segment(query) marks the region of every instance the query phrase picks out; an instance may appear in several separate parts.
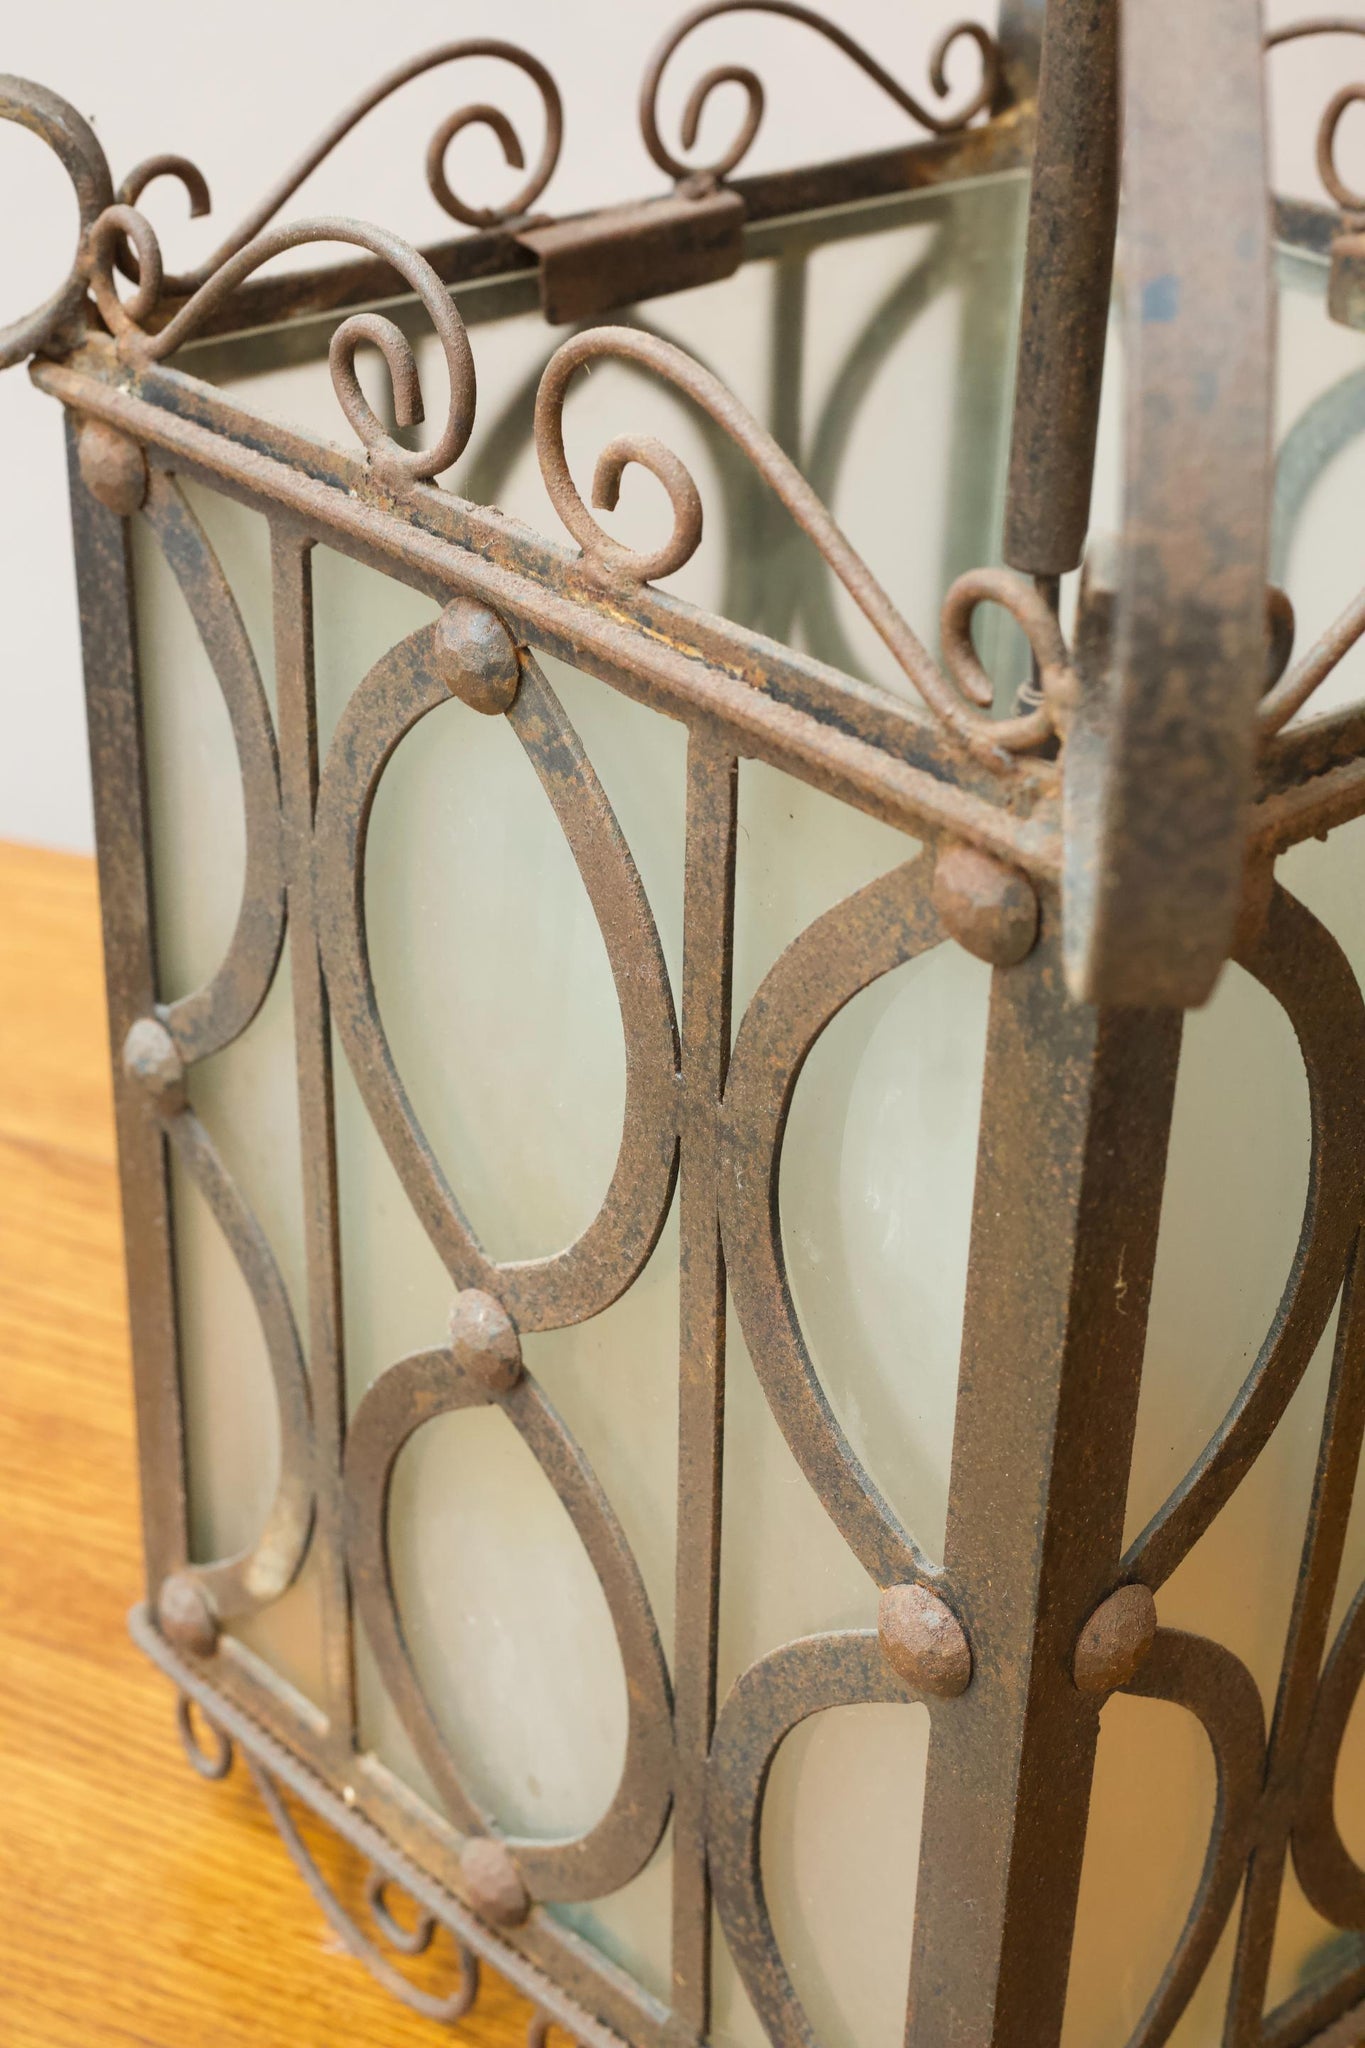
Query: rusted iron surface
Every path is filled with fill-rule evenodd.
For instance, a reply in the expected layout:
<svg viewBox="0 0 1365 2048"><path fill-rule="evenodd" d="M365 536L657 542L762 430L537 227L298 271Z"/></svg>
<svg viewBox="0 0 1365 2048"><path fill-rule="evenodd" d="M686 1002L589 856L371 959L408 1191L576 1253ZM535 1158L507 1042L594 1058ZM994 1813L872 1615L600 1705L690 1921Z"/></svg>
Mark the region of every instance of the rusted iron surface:
<svg viewBox="0 0 1365 2048"><path fill-rule="evenodd" d="M1110 567L1092 545L1075 649L1058 625L1055 578L1081 551L1113 208L1113 6L1052 0L1011 510L1013 569L971 568L950 584L931 652L780 445L704 368L637 328L575 334L548 360L535 413L541 473L576 553L436 484L476 430L474 352L447 282L531 261L594 297L625 287L621 222L527 223L560 145L559 95L537 63L505 43L454 43L398 69L353 106L199 269L170 277L137 200L154 175L207 202L204 177L184 159L148 159L115 191L90 129L52 97L9 83L0 110L45 134L74 176L83 225L77 270L48 306L0 338L68 408L137 1378L149 1597L134 1634L175 1681L189 1761L213 1779L241 1745L281 1835L338 1936L419 2013L451 2023L470 2009L483 1955L537 2002L533 2045L554 2021L586 2048L698 2048L710 2034L713 1914L773 2043L808 2048L813 2034L768 1914L761 1854L765 1790L780 1742L813 1714L868 1702L928 1707L932 1730L907 2026L910 2048L1054 2048L1059 2041L1100 1708L1116 1688L1180 1706L1207 1734L1220 1789L1198 1894L1130 2048L1161 2048L1241 1903L1227 2048L1325 2048L1365 1991L1356 1963L1262 2015L1281 1874L1291 1861L1309 1901L1336 1926L1365 1932L1365 1885L1332 1806L1336 1761L1365 1670L1365 1596L1327 1642L1365 1416L1356 1250L1365 1213L1365 1003L1339 947L1272 879L1274 853L1365 808L1365 714L1291 724L1365 627L1360 599L1299 658L1265 559L1267 226L1257 107L1262 38L1252 0L1125 9L1124 115L1137 296L1126 534ZM364 925L366 828L385 768L405 736L452 696L511 727L563 831L603 936L624 1029L627 1096L618 1161L598 1214L551 1257L501 1263L479 1243L402 1087L379 1014ZM880 1493L833 1414L787 1281L779 1181L793 1091L824 1029L859 992L935 947L956 942L995 969L945 1552L932 1557ZM495 1407L509 1420L559 1497L601 1583L625 1668L630 1716L622 1776L605 1815L576 1841L511 1837L471 1792L422 1692L399 1615L387 1542L389 1488L402 1446L436 1415ZM1184 1003L1203 993L1230 950L1289 1019L1309 1078L1313 1156L1299 1252L1267 1340L1206 1450L1126 1553L1122 1524ZM646 74L643 126L682 223L749 221L1019 159L1045 9L1009 0L998 33L955 29L928 69L943 98L945 49L969 39L982 60L975 93L945 114L804 7L724 4L687 16ZM572 378L613 359L665 380L741 452L893 655L920 702L904 701L651 587L691 558L706 518L702 491L672 449L623 425L583 490L567 464L561 410ZM208 654L235 737L247 822L246 879L234 937L205 988L164 1004L157 984L128 542L135 517L166 555ZM670 1661L615 1509L522 1357L522 1334L585 1322L636 1282L671 1212L680 1207L677 1614ZM427 153L433 190L475 233L432 262L384 231L339 218L269 224L299 182L369 107L435 63L497 54L538 84L547 119L541 161L503 211L456 199L444 152L474 122L525 155L499 109L461 108ZM190 1557L168 1171L172 1152L216 1214L261 1322L282 1428L281 1483L258 1539L241 1558ZM716 1700L728 1284L767 1404L811 1490L868 1575L858 1625L778 1647ZM723 81L746 95L740 133L718 161L692 169L661 139L659 81L692 27L740 11L779 14L829 42L940 141L811 171L732 179L763 109L757 75L725 66L701 77L683 114L683 149ZM1159 1625L1159 1592L1252 1469L1284 1416L1344 1287L1331 1390L1273 1726L1247 1669L1221 1644ZM731 1020L739 760L762 760L905 831L907 858L800 932ZM346 1419L332 1037L451 1284L449 1342L390 1364ZM249 1027L289 944L303 1164L307 1291L296 1328L277 1262L195 1109L195 1068ZM649 899L603 785L537 657L549 652L688 728L682 985L675 1000ZM331 367L358 456L255 419L164 362L189 337L323 303L345 306ZM321 542L436 599L443 611L369 670L319 758L310 558ZM658 1999L548 1910L603 1895L642 1871L673 1818L670 1993ZM180 480L223 491L270 521L277 707L273 716L234 598ZM310 1714L224 1624L276 1600L309 1559L321 1586L326 1694ZM427 449L397 441L358 388L357 349L381 351L399 424L424 410L410 333L370 306L398 277L433 323L448 387ZM427 1806L357 1746L352 1603L439 1801ZM284 1794L313 1806L370 1860L367 1924L345 1912L310 1856ZM1031 644L1037 692L998 717L972 627L982 605L1003 606ZM603 523L633 462L668 494L673 531L649 554L623 547ZM364 252L330 281L250 282L272 255L324 239ZM443 1927L457 1946L450 1991L419 1990L400 1970ZM1349 89L1323 128L1328 169ZM645 285L677 281L677 249Z"/></svg>
<svg viewBox="0 0 1365 2048"><path fill-rule="evenodd" d="M1115 0L1050 0L1039 90L1039 140L1034 159L1004 542L1004 557L1015 567L1040 577L1059 576L1079 567L1089 526L1090 496L1108 326L1118 199L1118 7Z"/></svg>
<svg viewBox="0 0 1365 2048"><path fill-rule="evenodd" d="M591 319L636 301L720 280L735 273L743 258L744 202L736 192L718 190L694 196L672 197L602 211L575 219L530 226L520 231L517 240L538 258L541 310L552 325Z"/></svg>
<svg viewBox="0 0 1365 2048"><path fill-rule="evenodd" d="M1038 898L1028 878L973 847L949 844L938 857L933 876L933 899L946 930L973 955L999 967L1014 965L1027 956L1037 939L1040 915Z"/></svg>
<svg viewBox="0 0 1365 2048"><path fill-rule="evenodd" d="M993 981L941 1591L958 1615L972 1648L973 1682L959 1698L935 1704L924 1813L907 2038L910 2048L1029 2048L1059 2040L1100 1711L1073 1683L1074 1649L1085 1622L1119 1579L1123 1522L1181 1029L1179 1012L1105 1011L1072 1003L1065 989L1054 898L1033 952Z"/></svg>
<svg viewBox="0 0 1365 2048"><path fill-rule="evenodd" d="M1256 746L1255 715L1265 667L1265 594L1270 502L1270 277L1259 0L1210 0L1194 11L1181 0L1153 0L1122 12L1126 167L1124 324L1127 401L1124 516L1109 665L1086 677L1084 708L1064 761L1070 805L1065 890L1069 979L1076 994L1097 1002L1196 1004L1206 999L1227 957L1237 916ZM1215 98L1204 91L1211 74L1220 80Z"/></svg>
<svg viewBox="0 0 1365 2048"><path fill-rule="evenodd" d="M994 120L938 138L797 169L733 177L724 188L743 202L746 230L773 232L786 218L1020 168L1028 162L1033 132L1033 104L1010 102ZM396 285L391 268L380 258L360 258L245 280L203 319L203 334L237 334L316 314L346 310L392 297ZM522 235L529 222L473 231L452 240L423 246L421 253L448 288L499 281L524 287L528 304L536 303L538 259ZM184 299L170 292L150 323L162 325L177 312ZM1303 230L1308 237L1322 232L1314 221ZM555 224L571 227L582 217L569 216ZM745 232L746 257L755 235Z"/></svg>
<svg viewBox="0 0 1365 2048"><path fill-rule="evenodd" d="M469 2011L477 1995L480 1958L488 1961L538 2009L529 2038L543 2041L545 2024L560 2025L581 2048L626 2048L625 2037L598 2019L551 1976L512 1947L489 1923L476 1919L463 1904L369 1820L356 1800L344 1798L251 1714L207 1684L200 1670L178 1656L143 1608L131 1616L132 1637L177 1685L176 1717L187 1759L200 1775L219 1781L232 1769L238 1749L300 1873L340 1940L400 1999L421 2015L449 2025ZM292 1800L311 1810L364 1859L369 1868L365 1894L374 1932L357 1923L331 1890L309 1852L289 1807ZM439 1928L456 1949L458 1981L446 1998L414 1986L392 1959L424 1954ZM389 1893L400 1892L416 1911L411 1924L398 1921Z"/></svg>
<svg viewBox="0 0 1365 2048"><path fill-rule="evenodd" d="M1138 1583L1123 1586L1102 1601L1082 1630L1076 1649L1072 1675L1080 1692L1106 1694L1132 1682L1154 1644L1158 1625L1155 1601L1149 1588Z"/></svg>
<svg viewBox="0 0 1365 2048"><path fill-rule="evenodd" d="M80 237L67 279L42 306L0 329L0 369L11 366L59 339L68 327L77 327L87 288L84 258L88 230L113 201L112 179L102 149L90 125L68 102L38 83L0 73L0 120L15 122L39 137L54 152L71 180L78 207Z"/></svg>
<svg viewBox="0 0 1365 2048"><path fill-rule="evenodd" d="M91 420L80 430L79 459L82 478L93 495L110 510L125 518L141 508L146 499L149 481L146 457L138 444L102 422Z"/></svg>
<svg viewBox="0 0 1365 2048"><path fill-rule="evenodd" d="M886 1662L911 1690L926 1697L955 1698L966 1690L972 1675L971 1647L959 1621L945 1602L925 1585L891 1586L882 1592L878 1606L878 1636Z"/></svg>

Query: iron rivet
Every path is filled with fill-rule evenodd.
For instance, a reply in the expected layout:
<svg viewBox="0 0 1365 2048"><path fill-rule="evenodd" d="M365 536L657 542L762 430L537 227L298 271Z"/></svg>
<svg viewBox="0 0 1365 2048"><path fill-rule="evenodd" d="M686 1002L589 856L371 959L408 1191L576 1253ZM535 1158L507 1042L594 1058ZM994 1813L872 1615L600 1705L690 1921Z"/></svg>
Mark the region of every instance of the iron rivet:
<svg viewBox="0 0 1365 2048"><path fill-rule="evenodd" d="M1079 1691L1089 1694L1107 1694L1132 1681L1152 1647L1158 1626L1155 1601L1149 1588L1138 1583L1120 1587L1098 1606L1080 1633L1074 1660L1074 1681Z"/></svg>
<svg viewBox="0 0 1365 2048"><path fill-rule="evenodd" d="M493 1394L508 1392L517 1382L524 1368L517 1329L500 1302L491 1294L472 1288L456 1295L449 1322L451 1356L456 1364Z"/></svg>
<svg viewBox="0 0 1365 2048"><path fill-rule="evenodd" d="M523 1923L530 1910L530 1897L510 1853L502 1842L485 1837L474 1837L467 1842L460 1856L460 1869L471 1906L485 1919L495 1926L514 1926Z"/></svg>
<svg viewBox="0 0 1365 2048"><path fill-rule="evenodd" d="M948 932L971 954L999 968L1019 964L1033 948L1039 929L1039 903L1028 876L978 849L957 842L947 847L938 858L932 884L933 902Z"/></svg>
<svg viewBox="0 0 1365 2048"><path fill-rule="evenodd" d="M184 1063L169 1033L156 1018L141 1018L132 1025L124 1041L123 1062L125 1072L145 1089L165 1116L175 1115L186 1106Z"/></svg>
<svg viewBox="0 0 1365 2048"><path fill-rule="evenodd" d="M169 1575L162 1583L156 1601L157 1620L162 1633L175 1647L200 1656L210 1656L216 1651L219 1635L219 1624L208 1595L200 1583L190 1573L181 1571Z"/></svg>
<svg viewBox="0 0 1365 2048"><path fill-rule="evenodd" d="M966 1690L972 1675L972 1652L962 1625L945 1602L922 1584L892 1586L881 1593L878 1614L878 1631L882 1653L892 1670L915 1692L938 1698L954 1698Z"/></svg>
<svg viewBox="0 0 1365 2048"><path fill-rule="evenodd" d="M87 420L79 431L78 456L81 475L92 495L109 509L122 517L128 517L140 509L147 497L148 473L145 455L139 444L103 421Z"/></svg>
<svg viewBox="0 0 1365 2048"><path fill-rule="evenodd" d="M448 690L475 710L492 716L509 711L517 695L521 671L520 654L508 630L491 610L469 601L456 600L447 605L435 627L435 671Z"/></svg>

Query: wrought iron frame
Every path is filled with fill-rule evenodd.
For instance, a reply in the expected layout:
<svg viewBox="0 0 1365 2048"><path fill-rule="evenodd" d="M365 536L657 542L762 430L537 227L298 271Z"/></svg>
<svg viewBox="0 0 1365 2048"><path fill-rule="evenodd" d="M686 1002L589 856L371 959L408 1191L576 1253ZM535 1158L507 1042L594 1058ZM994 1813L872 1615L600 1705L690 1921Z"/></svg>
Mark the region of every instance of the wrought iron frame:
<svg viewBox="0 0 1365 2048"><path fill-rule="evenodd" d="M663 142L656 105L664 64L722 0L688 15L648 70L642 125L673 198L565 224L530 215L553 171L562 124L555 83L536 61L500 42L455 43L399 69L351 108L199 269L170 277L138 197L167 173L205 210L206 181L184 158L150 158L117 188L88 124L44 88L0 80L0 115L35 128L67 165L81 206L81 245L67 285L0 345L67 408L137 1394L148 1597L132 1631L176 1685L190 1760L216 1778L239 1745L287 1844L342 1938L418 2011L453 2021L471 2006L484 1956L581 2043L696 2044L707 2036L711 1900L773 2042L813 2039L771 1930L758 1849L764 1787L778 1745L801 1719L847 1702L923 1700L933 1722L907 2036L911 2048L1044 2048L1060 2031L1101 1704L1118 1688L1184 1705L1212 1744L1220 1795L1198 1899L1132 2048L1168 2038L1245 1886L1227 2040L1235 2048L1344 2044L1365 2028L1365 1965L1261 2016L1280 1875L1290 1855L1312 1904L1338 1926L1365 1930L1365 1884L1333 1817L1333 1764L1365 1665L1365 1594L1321 1661L1365 1421L1365 1354L1354 1267L1365 1186L1365 1003L1333 939L1272 878L1276 854L1365 812L1365 712L1287 723L1365 628L1365 598L1291 666L1292 617L1267 581L1270 246L1256 0L1054 0L1006 0L998 40L972 28L980 87L948 116L910 93L834 26L783 0L756 1L826 37L936 138L850 162L752 179L734 175L763 109L759 80L730 66L707 74L687 104L684 143L717 84L746 93L744 130L723 160L698 172ZM928 653L773 438L679 349L626 327L575 333L551 358L536 404L536 449L571 551L434 486L474 430L474 365L451 285L534 268L550 306L601 304L733 268L746 225L1030 160L1035 162L1005 568L961 576L944 599L941 664ZM369 973L362 892L367 816L398 741L449 694L511 725L557 814L606 939L626 1033L627 1107L617 1171L594 1224L555 1258L500 1266L481 1249L424 1138L389 1055ZM877 976L947 940L995 967L946 1551L930 1559L875 1489L826 1403L787 1289L776 1197L784 1124L803 1061L830 1018ZM506 1842L461 1781L416 1683L395 1606L384 1527L388 1485L401 1444L433 1414L497 1403L558 1490L602 1582L628 1673L632 1712L622 1782L607 1815L578 1842ZM1127 1552L1121 1534L1182 1022L1231 955L1286 1009L1312 1093L1313 1171L1298 1259L1260 1358L1206 1453ZM565 461L560 409L579 367L625 357L684 392L759 471L900 663L923 710L652 588L696 548L702 501L681 461L658 441L623 436L598 459L592 504L610 511L627 463L651 469L674 510L668 543L644 557L613 541L581 497ZM247 806L246 884L233 943L207 987L168 1006L158 987L129 531L147 521L188 598L230 713ZM522 1360L519 1334L586 1320L630 1287L655 1246L676 1188L681 1220L677 1628L669 1660L612 1506ZM726 1279L772 1413L824 1508L870 1576L867 1628L788 1643L715 1700ZM169 1169L172 1150L222 1225L261 1316L280 1410L283 1477L260 1538L240 1558L190 1562ZM349 219L270 224L305 175L371 106L421 71L468 54L501 55L536 81L547 113L542 160L509 209L471 208L450 189L444 153L465 125L488 124L515 165L522 145L498 109L462 108L432 138L429 182L469 235L424 253ZM1280 1695L1268 1735L1255 1682L1225 1647L1157 1625L1154 1595L1230 1497L1274 1431L1344 1288L1336 1355ZM730 986L738 762L762 760L912 835L917 855L815 922L774 965L732 1033ZM330 1028L454 1290L449 1345L395 1363L345 1418ZM271 1249L190 1103L186 1076L256 1016L289 943L305 1169L308 1311L299 1333ZM685 959L676 1007L647 899L605 794L536 659L547 650L688 728ZM336 394L364 449L357 457L255 418L164 361L184 340L327 310L344 314L330 345ZM309 553L320 542L438 600L444 611L375 665L318 759ZM1091 546L1074 646L1057 623L1057 583L1084 551L1118 196L1119 30L1129 246L1127 502L1117 548ZM672 1813L676 1863L672 1999L665 2007L541 1908L616 1888L646 1863ZM233 597L178 479L240 499L270 520L278 713L273 723ZM329 1697L313 1719L223 1625L278 1598L311 1550L323 1570ZM388 434L355 379L359 346L383 352L401 425L422 414L411 345L383 313L395 272L433 321L451 382L445 420L421 452ZM434 1814L356 1746L352 1603L445 1810ZM1353 86L1328 107L1319 157L1339 214L1280 204L1277 232L1334 254L1334 303L1349 317L1365 207L1334 171L1333 142ZM970 628L980 605L1006 606L1034 649L1036 690L998 719ZM368 1859L372 1931L345 1911L312 1859L283 1795L308 1805ZM420 1953L441 1925L461 1959L448 1997L412 1986L392 1958ZM345 265L256 280L271 255L321 239L361 251ZM415 1928L389 1910L390 1883L416 1901Z"/></svg>

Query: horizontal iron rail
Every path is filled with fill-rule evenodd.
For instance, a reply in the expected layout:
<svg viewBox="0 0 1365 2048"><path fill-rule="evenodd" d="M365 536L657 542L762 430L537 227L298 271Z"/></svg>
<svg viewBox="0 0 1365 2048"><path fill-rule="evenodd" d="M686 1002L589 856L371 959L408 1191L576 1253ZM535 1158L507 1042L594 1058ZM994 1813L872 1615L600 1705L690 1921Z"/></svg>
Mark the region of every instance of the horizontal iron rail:
<svg viewBox="0 0 1365 2048"><path fill-rule="evenodd" d="M415 490L397 501L377 494L362 462L231 409L193 380L157 370L129 389L108 349L89 348L66 363L34 362L33 380L76 412L104 420L167 456L171 467L196 469L261 505L286 508L320 536L435 594L470 596L490 606L521 636L674 718L723 727L739 753L782 769L916 836L961 838L1050 884L1060 869L1056 770L1050 763L1028 764L998 791L1019 809L983 794L989 776L962 761L931 724L892 698L744 630L642 589L629 614L578 575L576 558L500 517L433 489Z"/></svg>

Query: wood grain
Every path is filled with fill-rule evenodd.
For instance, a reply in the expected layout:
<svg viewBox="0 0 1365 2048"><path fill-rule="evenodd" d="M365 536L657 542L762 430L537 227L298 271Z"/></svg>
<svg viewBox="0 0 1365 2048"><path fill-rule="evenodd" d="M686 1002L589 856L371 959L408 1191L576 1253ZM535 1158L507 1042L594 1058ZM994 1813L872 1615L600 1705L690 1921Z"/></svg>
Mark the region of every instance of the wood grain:
<svg viewBox="0 0 1365 2048"><path fill-rule="evenodd" d="M414 2048L455 2041L500 2048L524 2041L530 2009L489 1971L476 2014L452 2029L417 2018L393 2001L338 1944L305 1891L239 1764L224 1784L205 1785L189 1771L178 1747L170 1688L130 1646L123 1619L140 1590L129 1368L93 864L79 858L0 844L0 1658L0 2041L10 2048L263 2048L263 2044ZM345 1851L310 1829L307 1839L350 1900L359 1883Z"/></svg>

